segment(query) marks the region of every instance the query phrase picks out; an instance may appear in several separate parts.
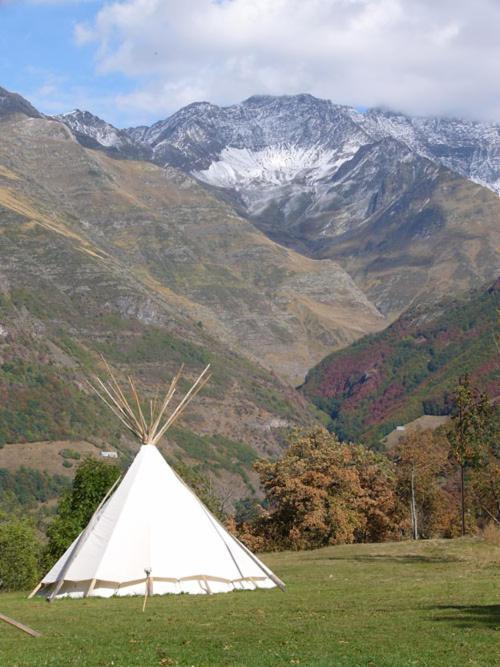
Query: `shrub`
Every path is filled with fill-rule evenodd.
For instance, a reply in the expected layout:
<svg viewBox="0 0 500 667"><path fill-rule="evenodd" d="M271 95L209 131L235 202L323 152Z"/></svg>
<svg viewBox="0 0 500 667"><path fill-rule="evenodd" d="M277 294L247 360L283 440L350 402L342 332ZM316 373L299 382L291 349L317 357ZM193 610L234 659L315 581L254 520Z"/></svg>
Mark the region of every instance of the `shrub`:
<svg viewBox="0 0 500 667"><path fill-rule="evenodd" d="M81 454L77 451L72 449L66 448L62 450L58 453L65 459L69 459L80 460L81 456Z"/></svg>
<svg viewBox="0 0 500 667"><path fill-rule="evenodd" d="M39 576L39 570L38 566L40 551L40 546L33 528L26 520L14 519L0 521L0 586L2 591L27 589L35 585Z"/></svg>
<svg viewBox="0 0 500 667"><path fill-rule="evenodd" d="M482 530L482 537L485 542L498 546L500 546L500 525L492 521Z"/></svg>

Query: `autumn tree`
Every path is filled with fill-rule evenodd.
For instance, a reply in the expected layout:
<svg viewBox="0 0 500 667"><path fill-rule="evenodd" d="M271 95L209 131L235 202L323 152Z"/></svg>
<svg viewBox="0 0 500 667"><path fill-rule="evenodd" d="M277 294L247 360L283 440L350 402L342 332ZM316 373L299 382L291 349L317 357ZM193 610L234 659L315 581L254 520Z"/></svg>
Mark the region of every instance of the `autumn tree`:
<svg viewBox="0 0 500 667"><path fill-rule="evenodd" d="M454 400L455 406L451 426L448 432L448 439L450 443L450 454L455 463L459 466L460 474L461 524L462 535L466 534L466 518L465 477L466 469L477 467L485 455L489 442L493 436L492 430L494 422L493 413L493 407L486 394L482 393L470 383L467 375L459 381Z"/></svg>
<svg viewBox="0 0 500 667"><path fill-rule="evenodd" d="M500 411L498 407L492 406L492 412L482 449L479 464L470 470L468 482L470 491L470 503L474 512L475 518L480 527L484 528L487 523L492 522L500 526Z"/></svg>
<svg viewBox="0 0 500 667"><path fill-rule="evenodd" d="M270 510L256 522L254 534L263 535L274 547L299 549L320 547L325 545L367 540L374 541L381 540L393 534L396 529L394 517L397 501L393 468L387 457L372 452L360 446L341 443L336 436L320 427L308 433L296 432L291 438L289 447L281 459L274 461L261 460L255 464Z"/></svg>
<svg viewBox="0 0 500 667"><path fill-rule="evenodd" d="M363 542L376 542L384 540L399 534L399 529L402 519L397 494L397 480L394 466L385 454L376 453L358 445L342 445L348 447L362 488L362 494L359 500L359 508L363 517L362 528L356 531L356 541Z"/></svg>
<svg viewBox="0 0 500 667"><path fill-rule="evenodd" d="M469 483L471 499L470 500L476 519L476 523L482 528L490 521L500 526L500 460L490 450L487 454L487 458L483 466L477 467L471 471Z"/></svg>
<svg viewBox="0 0 500 667"><path fill-rule="evenodd" d="M430 430L417 430L409 432L401 438L390 455L396 464L399 498L408 509L409 515L409 522L413 539L430 536L439 525L442 530L445 516L450 504L450 499L443 486L443 480L449 469L448 454L449 444L445 437Z"/></svg>

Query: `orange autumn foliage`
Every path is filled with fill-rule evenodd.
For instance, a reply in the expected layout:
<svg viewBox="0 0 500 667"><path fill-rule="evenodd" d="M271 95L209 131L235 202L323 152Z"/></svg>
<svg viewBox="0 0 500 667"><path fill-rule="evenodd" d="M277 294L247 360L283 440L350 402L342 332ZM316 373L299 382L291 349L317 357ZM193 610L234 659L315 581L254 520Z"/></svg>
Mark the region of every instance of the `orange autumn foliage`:
<svg viewBox="0 0 500 667"><path fill-rule="evenodd" d="M333 544L384 540L398 535L399 516L394 467L388 459L361 446L342 443L325 429L318 428L309 433L294 433L289 448L281 458L275 461L258 461L255 465L270 509L257 521L239 527L239 537L254 547L298 549L313 548Z"/></svg>
<svg viewBox="0 0 500 667"><path fill-rule="evenodd" d="M427 538L440 536L450 537L459 535L458 516L456 510L457 501L456 486L453 482L453 467L449 459L449 443L444 435L430 430L415 430L406 434L389 454L396 464L397 490L402 503L405 519L402 524L407 537L411 535L410 505L411 501L411 479L413 475L415 503L418 524L417 529L418 537Z"/></svg>

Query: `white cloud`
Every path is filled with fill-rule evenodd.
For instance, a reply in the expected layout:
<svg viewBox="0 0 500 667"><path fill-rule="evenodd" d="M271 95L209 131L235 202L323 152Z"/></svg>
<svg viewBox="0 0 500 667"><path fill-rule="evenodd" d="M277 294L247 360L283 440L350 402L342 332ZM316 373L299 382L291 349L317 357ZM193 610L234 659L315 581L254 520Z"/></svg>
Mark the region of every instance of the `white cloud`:
<svg viewBox="0 0 500 667"><path fill-rule="evenodd" d="M91 25L77 25L76 38L79 43L96 42L98 71L105 73L119 72L138 80L137 90L116 100L120 107L162 115L192 101L204 99L222 104L232 103L256 93L278 94L307 92L342 103L367 106L384 105L413 113L459 114L475 117L500 118L500 89L498 82L500 6L497 0L336 0L121 0L101 7Z"/></svg>

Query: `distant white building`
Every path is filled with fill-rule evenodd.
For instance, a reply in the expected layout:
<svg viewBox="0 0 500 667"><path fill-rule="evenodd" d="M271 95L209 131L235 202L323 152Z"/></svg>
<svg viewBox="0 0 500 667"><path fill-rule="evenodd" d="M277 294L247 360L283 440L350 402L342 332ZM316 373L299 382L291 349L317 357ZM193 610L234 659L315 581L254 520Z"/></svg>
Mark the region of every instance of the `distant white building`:
<svg viewBox="0 0 500 667"><path fill-rule="evenodd" d="M108 458L118 458L118 456L117 452L111 451L101 451L101 457Z"/></svg>
<svg viewBox="0 0 500 667"><path fill-rule="evenodd" d="M405 431L405 426L397 426L396 429L398 431Z"/></svg>

